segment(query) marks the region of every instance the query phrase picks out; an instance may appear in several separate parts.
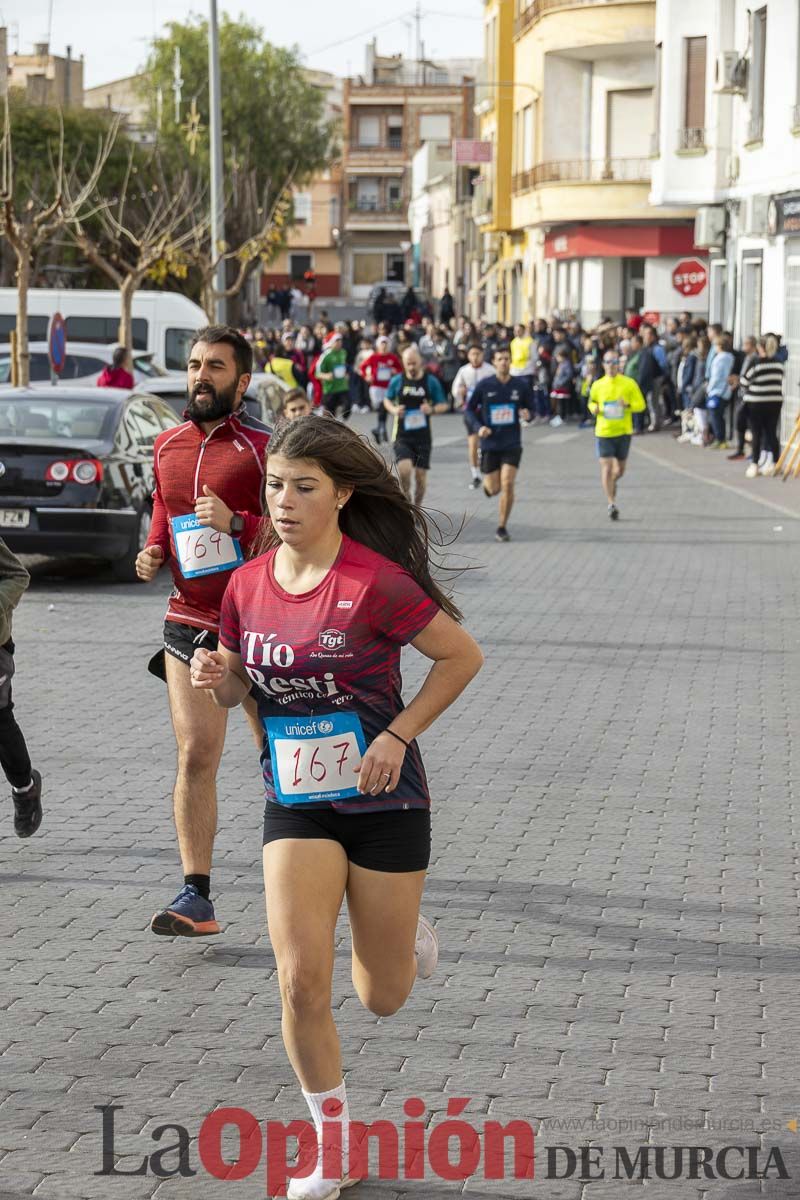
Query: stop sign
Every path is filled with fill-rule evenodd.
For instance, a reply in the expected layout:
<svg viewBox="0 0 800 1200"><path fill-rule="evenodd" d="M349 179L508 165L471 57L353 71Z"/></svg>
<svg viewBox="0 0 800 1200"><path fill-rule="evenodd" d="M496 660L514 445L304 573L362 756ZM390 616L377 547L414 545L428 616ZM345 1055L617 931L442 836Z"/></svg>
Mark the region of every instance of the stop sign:
<svg viewBox="0 0 800 1200"><path fill-rule="evenodd" d="M682 295L686 297L699 295L705 288L707 284L707 269L701 261L695 258L679 260L672 272L672 279L673 287Z"/></svg>

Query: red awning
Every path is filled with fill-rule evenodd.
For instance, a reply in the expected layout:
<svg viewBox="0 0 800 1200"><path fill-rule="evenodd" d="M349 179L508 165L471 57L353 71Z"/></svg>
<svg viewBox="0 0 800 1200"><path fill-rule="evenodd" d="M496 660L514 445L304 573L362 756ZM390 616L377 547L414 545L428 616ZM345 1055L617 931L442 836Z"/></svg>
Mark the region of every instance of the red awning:
<svg viewBox="0 0 800 1200"><path fill-rule="evenodd" d="M550 231L545 238L545 258L570 259L590 257L652 257L707 253L694 247L692 224L679 225L644 224L640 225L594 223L559 227Z"/></svg>

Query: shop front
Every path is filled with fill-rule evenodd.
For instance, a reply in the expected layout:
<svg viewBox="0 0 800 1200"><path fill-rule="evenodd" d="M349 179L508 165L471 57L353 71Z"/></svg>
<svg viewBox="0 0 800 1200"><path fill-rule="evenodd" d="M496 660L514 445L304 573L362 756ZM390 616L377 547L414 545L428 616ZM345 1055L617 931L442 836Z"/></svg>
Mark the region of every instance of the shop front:
<svg viewBox="0 0 800 1200"><path fill-rule="evenodd" d="M626 308L658 313L661 318L684 311L707 317L709 288L707 254L694 248L692 224L640 224L586 223L552 228L545 237L543 288L546 313L564 316L576 314L586 328L591 328L605 318L620 320Z"/></svg>

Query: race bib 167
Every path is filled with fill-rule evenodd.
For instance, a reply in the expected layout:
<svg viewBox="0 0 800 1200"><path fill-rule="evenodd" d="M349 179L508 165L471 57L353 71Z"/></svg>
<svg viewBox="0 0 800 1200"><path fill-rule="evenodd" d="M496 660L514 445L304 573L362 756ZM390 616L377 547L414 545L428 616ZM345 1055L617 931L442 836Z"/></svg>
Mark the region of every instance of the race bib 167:
<svg viewBox="0 0 800 1200"><path fill-rule="evenodd" d="M320 715L268 717L264 722L269 742L277 802L288 805L324 801L330 802L358 796L356 770L366 750L366 743L360 719L357 714L346 711Z"/></svg>

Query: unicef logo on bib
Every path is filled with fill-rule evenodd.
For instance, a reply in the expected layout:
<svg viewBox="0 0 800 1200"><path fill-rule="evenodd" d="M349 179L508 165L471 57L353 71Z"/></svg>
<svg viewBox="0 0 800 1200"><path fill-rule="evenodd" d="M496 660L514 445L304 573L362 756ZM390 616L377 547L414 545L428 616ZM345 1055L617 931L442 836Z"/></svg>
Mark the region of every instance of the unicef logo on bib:
<svg viewBox="0 0 800 1200"><path fill-rule="evenodd" d="M333 722L325 719L317 722L320 733L325 734L331 733L334 728Z"/></svg>

